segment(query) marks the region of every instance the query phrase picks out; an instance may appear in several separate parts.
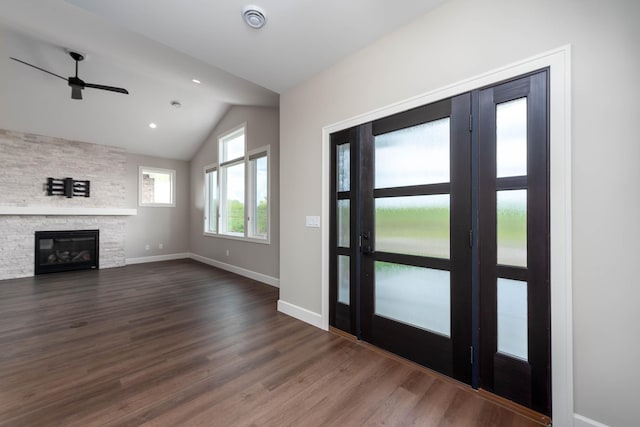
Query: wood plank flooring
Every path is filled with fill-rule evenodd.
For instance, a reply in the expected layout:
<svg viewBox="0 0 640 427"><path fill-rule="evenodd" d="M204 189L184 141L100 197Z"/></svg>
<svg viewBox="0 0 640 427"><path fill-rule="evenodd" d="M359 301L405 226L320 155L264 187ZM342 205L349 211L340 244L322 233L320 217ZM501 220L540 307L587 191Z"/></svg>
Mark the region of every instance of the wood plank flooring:
<svg viewBox="0 0 640 427"><path fill-rule="evenodd" d="M278 289L189 260L181 260L111 269L51 274L32 278L0 281L0 426L311 426L408 425L431 426L535 426L539 424L484 399L471 390L385 356L345 338L315 328L275 311Z"/></svg>

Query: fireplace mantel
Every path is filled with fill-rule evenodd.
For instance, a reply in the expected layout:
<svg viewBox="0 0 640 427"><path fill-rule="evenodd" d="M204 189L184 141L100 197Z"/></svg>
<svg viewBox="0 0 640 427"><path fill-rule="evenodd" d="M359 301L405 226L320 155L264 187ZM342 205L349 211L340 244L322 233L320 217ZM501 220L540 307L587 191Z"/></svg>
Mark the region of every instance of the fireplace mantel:
<svg viewBox="0 0 640 427"><path fill-rule="evenodd" d="M0 215L14 215L37 216L47 216L51 215L68 216L130 216L137 215L137 209L115 208L94 208L72 207L58 207L36 206L19 207L11 206L0 206Z"/></svg>

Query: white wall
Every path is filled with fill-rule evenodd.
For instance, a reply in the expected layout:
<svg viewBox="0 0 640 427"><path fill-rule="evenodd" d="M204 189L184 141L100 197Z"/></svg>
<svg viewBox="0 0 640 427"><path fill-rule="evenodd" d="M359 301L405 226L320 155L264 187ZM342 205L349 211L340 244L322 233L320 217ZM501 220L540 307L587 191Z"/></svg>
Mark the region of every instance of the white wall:
<svg viewBox="0 0 640 427"><path fill-rule="evenodd" d="M191 201L190 224L190 244L191 252L202 257L262 275L259 279L275 285L279 276L279 199L279 108L261 107L233 106L215 128L191 161ZM270 244L235 240L223 237L203 236L204 218L204 166L218 162L218 137L246 122L246 144L249 151L266 145L270 146L269 166L270 170Z"/></svg>
<svg viewBox="0 0 640 427"><path fill-rule="evenodd" d="M127 153L126 188L126 208L137 208L137 216L128 217L126 227L125 255L128 260L146 257L189 253L189 228L188 224L190 205L190 185L189 162L135 154ZM176 207L158 207L138 206L138 185L139 166L144 166L165 169L171 169L176 171ZM158 248L160 244L164 245L162 249ZM144 249L149 244L149 250Z"/></svg>
<svg viewBox="0 0 640 427"><path fill-rule="evenodd" d="M573 231L574 377L575 413L614 426L637 425L635 386L640 380L635 361L640 345L638 337L640 286L634 263L640 256L636 242L640 240L640 167L640 150L635 123L640 113L640 49L640 1L553 0L450 0L441 7L353 55L281 96L281 222L288 225L281 230L280 300L315 313L321 312L321 231L304 227L304 216L321 214L321 148L323 127L486 72L567 44L572 44L572 131Z"/></svg>

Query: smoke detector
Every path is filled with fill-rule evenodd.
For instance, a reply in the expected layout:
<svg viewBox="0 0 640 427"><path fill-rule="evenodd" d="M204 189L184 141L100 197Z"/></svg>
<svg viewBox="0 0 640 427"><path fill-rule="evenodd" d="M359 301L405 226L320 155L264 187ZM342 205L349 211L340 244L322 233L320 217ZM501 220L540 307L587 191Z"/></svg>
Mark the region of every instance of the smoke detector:
<svg viewBox="0 0 640 427"><path fill-rule="evenodd" d="M244 20L248 26L255 29L259 29L263 27L266 23L266 17L265 13L262 9L254 5L250 5L246 6L242 9L242 15Z"/></svg>

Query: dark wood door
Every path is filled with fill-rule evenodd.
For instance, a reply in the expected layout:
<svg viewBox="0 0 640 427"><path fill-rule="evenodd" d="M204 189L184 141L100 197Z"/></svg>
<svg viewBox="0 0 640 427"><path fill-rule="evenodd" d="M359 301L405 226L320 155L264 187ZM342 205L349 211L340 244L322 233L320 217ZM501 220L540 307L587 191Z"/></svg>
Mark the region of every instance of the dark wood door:
<svg viewBox="0 0 640 427"><path fill-rule="evenodd" d="M483 388L551 416L551 381L550 356L548 136L548 71L543 71L427 105L332 134L330 324L362 339L466 383Z"/></svg>
<svg viewBox="0 0 640 427"><path fill-rule="evenodd" d="M470 347L471 343L471 253L469 235L471 228L470 189L470 94L460 96L398 114L332 135L335 168L332 182L333 206L332 261L332 324L369 342L467 383L471 381Z"/></svg>

